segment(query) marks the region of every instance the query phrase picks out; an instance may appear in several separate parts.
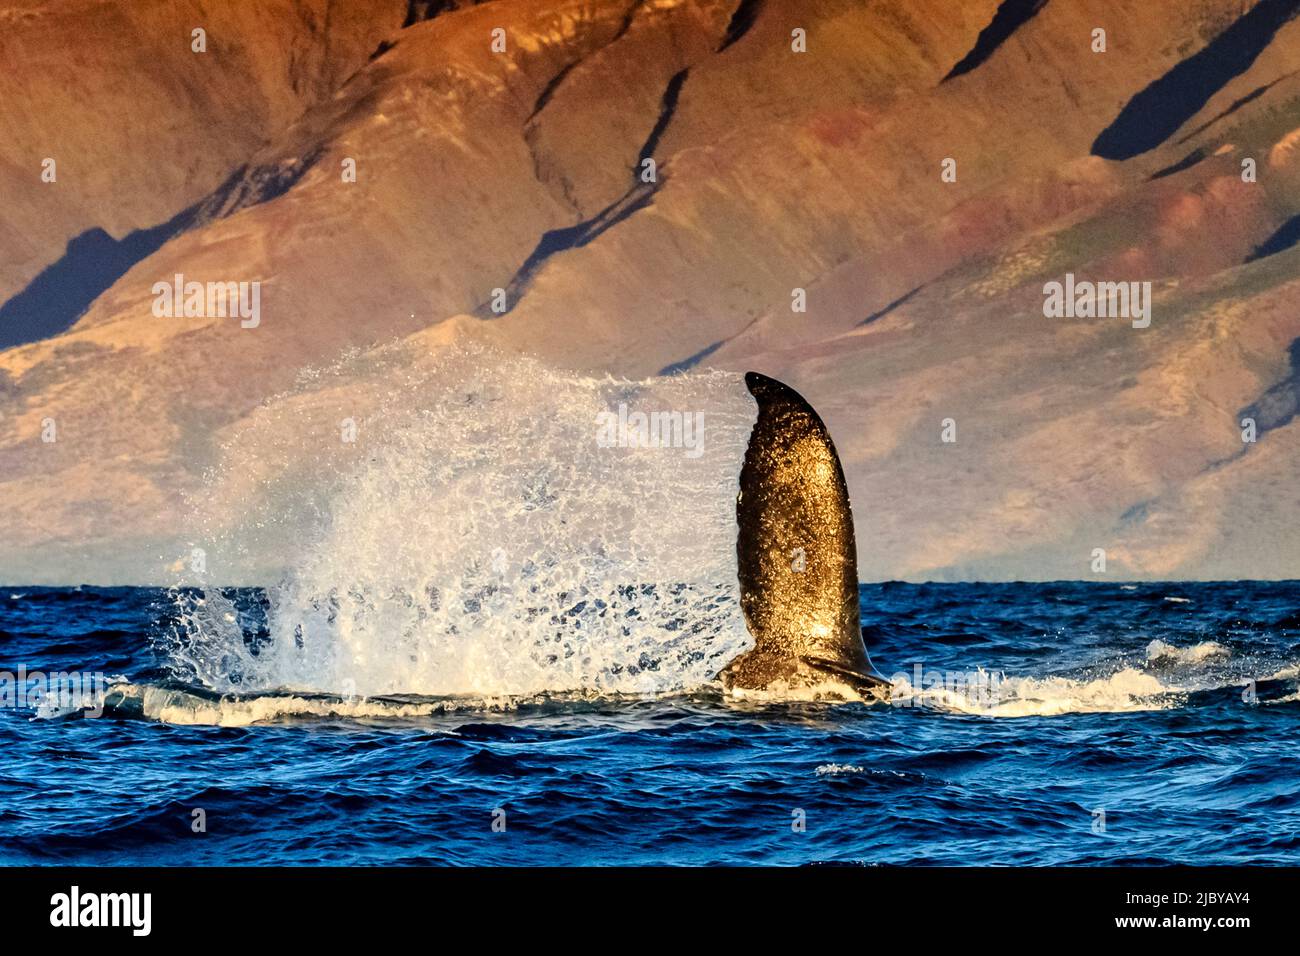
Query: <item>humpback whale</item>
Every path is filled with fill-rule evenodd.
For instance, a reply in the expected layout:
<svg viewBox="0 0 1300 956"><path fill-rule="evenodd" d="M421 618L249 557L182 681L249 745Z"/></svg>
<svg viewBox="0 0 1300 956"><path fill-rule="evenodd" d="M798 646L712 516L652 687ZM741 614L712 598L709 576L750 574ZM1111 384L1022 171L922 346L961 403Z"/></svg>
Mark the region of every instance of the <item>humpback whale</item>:
<svg viewBox="0 0 1300 956"><path fill-rule="evenodd" d="M829 432L812 406L787 384L751 371L744 380L759 409L742 468L736 504L738 571L742 611L755 646L728 664L717 676L728 693L743 697L745 690L776 693L805 692L820 696L883 699L891 685L875 673L866 650L859 621L856 550L850 502L843 471Z"/></svg>

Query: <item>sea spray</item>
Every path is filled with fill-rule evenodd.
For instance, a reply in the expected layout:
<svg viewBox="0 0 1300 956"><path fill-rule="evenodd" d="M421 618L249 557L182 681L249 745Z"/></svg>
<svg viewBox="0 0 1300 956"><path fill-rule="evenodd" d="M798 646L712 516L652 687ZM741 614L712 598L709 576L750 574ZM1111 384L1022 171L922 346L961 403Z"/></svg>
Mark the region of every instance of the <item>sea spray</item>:
<svg viewBox="0 0 1300 956"><path fill-rule="evenodd" d="M498 695L567 692L658 694L701 685L750 643L737 602L734 504L740 467L755 411L737 375L706 372L636 382L565 375L533 361L474 348L425 361L397 348L383 360L370 356L306 378L300 388L260 409L243 432L231 438L198 505L209 579L233 567L262 569L265 602L251 611L208 581L198 590L179 591L180 614L167 648L176 677L222 692L291 688L340 694ZM696 455L654 444L600 442L598 416L620 408L684 411L705 424ZM351 442L339 442L331 423L345 413L354 425Z"/></svg>

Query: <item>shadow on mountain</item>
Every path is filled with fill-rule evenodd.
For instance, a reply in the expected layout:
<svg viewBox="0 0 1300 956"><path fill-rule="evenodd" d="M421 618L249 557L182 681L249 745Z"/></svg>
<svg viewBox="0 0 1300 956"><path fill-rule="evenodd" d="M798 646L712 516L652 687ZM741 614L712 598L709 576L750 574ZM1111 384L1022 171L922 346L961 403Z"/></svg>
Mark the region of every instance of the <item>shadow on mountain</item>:
<svg viewBox="0 0 1300 956"><path fill-rule="evenodd" d="M898 308L912 300L925 286L920 285L887 304L879 310L869 315L859 323L859 327L868 325L878 321L891 313Z"/></svg>
<svg viewBox="0 0 1300 956"><path fill-rule="evenodd" d="M270 201L286 193L315 163L322 152L319 148L308 155L286 164L257 167L241 166L209 196L182 211L163 224L131 232L119 241L98 226L70 239L64 255L41 272L29 284L0 307L0 350L27 344L65 332L77 322L95 300L138 263L157 252L168 240L191 228L230 216L241 210Z"/></svg>
<svg viewBox="0 0 1300 956"><path fill-rule="evenodd" d="M40 273L23 289L0 307L0 349L7 349L59 334L70 328L100 295L136 264L154 253L170 238L186 228L193 213L192 208L161 225L133 232L118 241L97 226L71 239L63 256Z"/></svg>
<svg viewBox="0 0 1300 956"><path fill-rule="evenodd" d="M1150 180L1161 179L1193 167L1203 161L1207 154L1204 148L1198 148L1176 163L1158 170L1149 177Z"/></svg>
<svg viewBox="0 0 1300 956"><path fill-rule="evenodd" d="M724 339L715 342L696 353L682 360L663 367L657 374L663 376L681 373L693 368L716 351L724 344Z"/></svg>
<svg viewBox="0 0 1300 956"><path fill-rule="evenodd" d="M495 313L486 303L473 312L477 317L487 319L496 318L511 311L528 289L536 275L550 258L560 253L582 248L606 231L652 203L656 190L655 184L639 184L594 216L572 226L553 229L544 233L533 250L505 287L507 306L503 312Z"/></svg>
<svg viewBox="0 0 1300 956"><path fill-rule="evenodd" d="M659 115L654 126L645 141L638 156L636 173L647 158L652 158L660 141L675 115L682 88L689 74L689 67L677 72L670 80L662 96Z"/></svg>
<svg viewBox="0 0 1300 956"><path fill-rule="evenodd" d="M1289 348L1290 369L1286 377L1271 387L1255 402L1241 411L1239 416L1255 419L1258 435L1283 427L1293 420L1300 409L1300 339L1296 339Z"/></svg>
<svg viewBox="0 0 1300 956"><path fill-rule="evenodd" d="M1113 123L1099 134L1092 146L1092 154L1106 159L1126 161L1159 146L1202 109L1211 98L1233 79L1247 71L1281 28L1291 21L1300 10L1300 0L1262 0L1255 7L1237 20L1203 49L1179 63L1132 98Z"/></svg>
<svg viewBox="0 0 1300 956"><path fill-rule="evenodd" d="M1294 246L1300 239L1300 214L1290 218L1248 256L1244 262L1248 263L1280 253Z"/></svg>
<svg viewBox="0 0 1300 956"><path fill-rule="evenodd" d="M661 138L673 119L682 88L689 74L689 68L684 68L671 77L663 94L657 119L638 154L637 164L631 170L632 184L624 194L593 216L570 226L547 231L540 238L536 246L505 287L506 307L502 312L493 311L486 302L472 313L479 318L488 319L509 313L527 291L536 275L551 257L561 253L581 248L637 212L651 205L661 184L662 173L649 183L640 180L641 164L652 156ZM542 99L534 106L533 117L543 108L549 93L544 90ZM631 22L630 13L618 35L624 33ZM565 70L547 86L552 89Z"/></svg>
<svg viewBox="0 0 1300 956"><path fill-rule="evenodd" d="M997 10L991 22L979 35L973 48L944 78L942 82L946 82L971 71L983 64L1014 32L1046 6L1047 0L1004 0Z"/></svg>
<svg viewBox="0 0 1300 956"><path fill-rule="evenodd" d="M402 27L404 29L434 19L442 14L477 5L488 0L408 0L407 11Z"/></svg>
<svg viewBox="0 0 1300 956"><path fill-rule="evenodd" d="M1181 145L1189 141L1219 122L1235 113L1243 107L1253 102L1273 88L1283 78L1279 78L1260 86L1236 100L1221 112L1182 137L1176 142Z"/></svg>
<svg viewBox="0 0 1300 956"><path fill-rule="evenodd" d="M754 25L760 12L761 0L741 0L733 12L723 42L718 48L718 52L725 50L743 38Z"/></svg>

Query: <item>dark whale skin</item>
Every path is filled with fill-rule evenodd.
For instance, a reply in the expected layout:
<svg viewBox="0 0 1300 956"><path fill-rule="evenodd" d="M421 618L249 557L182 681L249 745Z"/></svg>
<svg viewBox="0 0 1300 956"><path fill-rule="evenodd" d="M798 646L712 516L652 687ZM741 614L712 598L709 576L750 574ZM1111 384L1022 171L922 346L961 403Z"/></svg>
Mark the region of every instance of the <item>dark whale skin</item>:
<svg viewBox="0 0 1300 956"><path fill-rule="evenodd" d="M860 629L854 530L850 502L841 464L827 429L813 407L789 386L754 371L744 379L759 408L740 477L737 499L737 548L741 606L755 647L728 664L718 676L726 690L796 691L839 682L860 696L883 697L890 685L873 672Z"/></svg>

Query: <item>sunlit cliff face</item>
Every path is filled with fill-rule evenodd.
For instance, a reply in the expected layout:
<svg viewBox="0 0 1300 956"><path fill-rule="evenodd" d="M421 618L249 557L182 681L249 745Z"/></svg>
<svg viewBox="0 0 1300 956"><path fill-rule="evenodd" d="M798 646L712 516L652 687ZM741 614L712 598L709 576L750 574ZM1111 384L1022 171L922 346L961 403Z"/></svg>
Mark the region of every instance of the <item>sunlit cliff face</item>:
<svg viewBox="0 0 1300 956"><path fill-rule="evenodd" d="M0 357L0 581L166 581L207 530L191 521L212 470L236 458L250 476L345 468L338 422L361 418L390 384L366 376L366 355L381 347L403 349L417 365L480 342L574 374L642 376L706 366L762 371L790 382L821 411L840 451L853 500L862 578L1091 578L1098 548L1110 577L1295 577L1300 571L1295 535L1295 367L1300 109L1300 27L1287 0L1094 3L591 2L174 4L170 6L0 2ZM156 315L154 285L177 277L259 290L257 325L207 310ZM1071 310L1045 315L1045 287L1077 281L1138 284L1149 323ZM262 431L287 413L319 443L285 454Z"/></svg>

